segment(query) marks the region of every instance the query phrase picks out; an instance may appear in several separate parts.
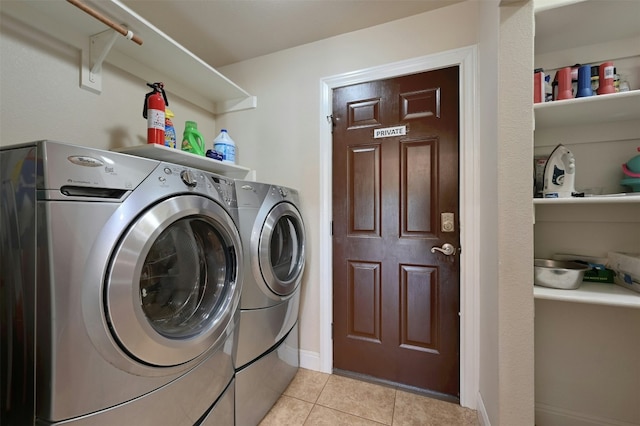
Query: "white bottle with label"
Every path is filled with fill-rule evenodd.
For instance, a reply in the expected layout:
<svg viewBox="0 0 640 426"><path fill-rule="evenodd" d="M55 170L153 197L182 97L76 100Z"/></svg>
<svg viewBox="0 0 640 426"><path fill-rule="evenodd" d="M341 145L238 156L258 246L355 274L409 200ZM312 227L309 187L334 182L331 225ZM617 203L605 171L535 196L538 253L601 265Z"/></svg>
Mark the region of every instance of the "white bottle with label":
<svg viewBox="0 0 640 426"><path fill-rule="evenodd" d="M222 161L226 163L235 164L235 155L236 147L234 141L230 137L226 129L222 129L220 133L214 140L213 149L221 153L223 157Z"/></svg>

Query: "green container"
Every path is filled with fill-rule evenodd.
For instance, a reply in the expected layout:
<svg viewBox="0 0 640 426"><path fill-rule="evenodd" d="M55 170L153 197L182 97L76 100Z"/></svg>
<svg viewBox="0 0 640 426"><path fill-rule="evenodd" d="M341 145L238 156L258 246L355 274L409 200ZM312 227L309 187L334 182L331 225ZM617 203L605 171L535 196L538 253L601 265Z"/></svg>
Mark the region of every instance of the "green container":
<svg viewBox="0 0 640 426"><path fill-rule="evenodd" d="M204 140L197 128L197 123L192 121L186 121L185 125L185 129L183 135L183 139L181 147L182 151L189 152L198 155L205 156Z"/></svg>
<svg viewBox="0 0 640 426"><path fill-rule="evenodd" d="M583 279L584 282L612 283L614 283L614 276L615 274L613 270L607 269L599 269L593 268L585 272Z"/></svg>

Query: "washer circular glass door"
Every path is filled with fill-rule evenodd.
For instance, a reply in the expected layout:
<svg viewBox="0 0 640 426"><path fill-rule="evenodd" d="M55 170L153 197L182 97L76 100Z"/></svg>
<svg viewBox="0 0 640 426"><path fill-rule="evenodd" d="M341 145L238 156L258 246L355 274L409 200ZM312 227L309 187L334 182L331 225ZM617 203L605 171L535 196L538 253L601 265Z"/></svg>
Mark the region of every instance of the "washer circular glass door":
<svg viewBox="0 0 640 426"><path fill-rule="evenodd" d="M238 304L240 296L242 253L239 233L231 217L223 207L208 198L184 194L165 200L151 207L132 224L121 240L111 260L106 282L104 299L106 314L115 338L125 351L140 362L157 366L173 366L187 362L208 351L227 330Z"/></svg>
<svg viewBox="0 0 640 426"><path fill-rule="evenodd" d="M259 264L262 275L269 289L279 296L287 296L293 294L301 280L305 262L305 236L302 218L297 209L291 203L283 202L276 205L268 214L262 229L259 246Z"/></svg>

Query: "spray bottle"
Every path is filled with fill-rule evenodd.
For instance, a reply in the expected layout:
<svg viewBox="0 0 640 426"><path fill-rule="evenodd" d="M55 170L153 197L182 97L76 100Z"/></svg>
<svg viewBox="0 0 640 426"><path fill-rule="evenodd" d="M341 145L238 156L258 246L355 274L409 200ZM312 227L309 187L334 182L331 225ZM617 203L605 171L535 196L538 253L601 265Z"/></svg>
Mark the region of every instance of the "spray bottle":
<svg viewBox="0 0 640 426"><path fill-rule="evenodd" d="M173 126L172 118L174 117L174 113L168 108L166 108L165 113L165 146L172 148L177 148L177 138L174 125Z"/></svg>
<svg viewBox="0 0 640 426"><path fill-rule="evenodd" d="M154 144L165 145L165 106L168 106L168 101L164 90L164 86L162 82L152 83L154 84L146 83L150 87L154 90L145 96L145 101L143 109L143 117L147 119L147 143Z"/></svg>

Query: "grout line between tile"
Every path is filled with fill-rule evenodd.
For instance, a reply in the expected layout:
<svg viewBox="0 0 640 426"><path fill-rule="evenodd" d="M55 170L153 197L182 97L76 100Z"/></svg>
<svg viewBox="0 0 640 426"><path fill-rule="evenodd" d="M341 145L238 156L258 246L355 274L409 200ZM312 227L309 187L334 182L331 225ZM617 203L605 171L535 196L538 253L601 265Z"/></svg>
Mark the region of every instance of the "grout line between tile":
<svg viewBox="0 0 640 426"><path fill-rule="evenodd" d="M398 401L398 395L400 390L405 390L395 386L387 386L376 383L372 383L378 385L393 389L394 394L393 399L392 416L389 424L363 417L360 415L349 412L322 404L318 402L322 394L326 389L332 375L330 374L324 382L315 398L315 402L311 402L307 400L291 395L285 395L288 397L297 400L306 404L311 404L312 407L303 421L302 425L308 425L308 423L312 413L316 407L320 407L347 415L380 425L389 426L393 426L397 409ZM408 392L414 394L415 394L419 397L430 399L438 400L438 398L430 398L429 396L414 392ZM371 382L348 377L349 378L359 381L371 383Z"/></svg>
<svg viewBox="0 0 640 426"><path fill-rule="evenodd" d="M352 417L356 417L367 421L386 426L392 426L385 423L382 423L378 421L370 419L351 413L344 411L331 407L316 403L317 404L313 404L312 410L312 412L314 407L319 406L327 409L330 410L342 413ZM305 418L305 425L307 420L309 416L308 415L306 420Z"/></svg>
<svg viewBox="0 0 640 426"><path fill-rule="evenodd" d="M309 411L309 412L305 418L302 425L304 426L307 422L312 413L315 406L315 402L313 405L312 403L312 407Z"/></svg>
<svg viewBox="0 0 640 426"><path fill-rule="evenodd" d="M314 406L319 406L331 410L355 417L382 425L387 426L392 426L393 422L393 415L395 412L395 408L397 391L394 388L394 402L391 419L391 423L387 424L378 421L363 417L359 415L338 409L334 407L327 406L317 402L313 404L312 411Z"/></svg>
<svg viewBox="0 0 640 426"><path fill-rule="evenodd" d="M394 422L396 406L397 406L398 388L394 389L394 401L391 419L391 426L393 426Z"/></svg>
<svg viewBox="0 0 640 426"><path fill-rule="evenodd" d="M320 391L317 395L315 399L314 404L315 405L319 399L322 393L325 389L328 383L331 376L331 374L329 374L323 385L321 390Z"/></svg>

